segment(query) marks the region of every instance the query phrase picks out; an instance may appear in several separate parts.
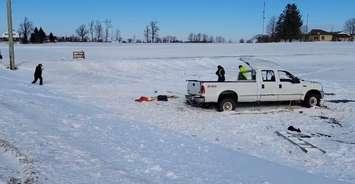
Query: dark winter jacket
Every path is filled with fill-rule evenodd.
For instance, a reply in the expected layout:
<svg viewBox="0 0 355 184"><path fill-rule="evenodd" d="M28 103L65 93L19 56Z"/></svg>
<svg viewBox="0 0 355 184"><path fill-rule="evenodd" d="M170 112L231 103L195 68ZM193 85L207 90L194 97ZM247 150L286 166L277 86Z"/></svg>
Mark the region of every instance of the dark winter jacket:
<svg viewBox="0 0 355 184"><path fill-rule="evenodd" d="M42 75L42 65L41 64L37 65L37 66L35 70L34 76L37 77L41 77Z"/></svg>
<svg viewBox="0 0 355 184"><path fill-rule="evenodd" d="M223 67L222 66L218 66L218 70L217 70L216 74L218 77L218 81L220 82L224 82L225 80L225 71Z"/></svg>

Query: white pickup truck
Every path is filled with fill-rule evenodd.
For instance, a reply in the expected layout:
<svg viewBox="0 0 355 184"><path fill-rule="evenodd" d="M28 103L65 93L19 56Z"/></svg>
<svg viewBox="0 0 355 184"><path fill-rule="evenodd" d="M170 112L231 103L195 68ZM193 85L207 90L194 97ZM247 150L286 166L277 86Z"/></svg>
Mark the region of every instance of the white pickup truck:
<svg viewBox="0 0 355 184"><path fill-rule="evenodd" d="M235 110L238 102L265 102L288 101L302 101L306 107L312 107L320 105L321 100L324 96L323 88L321 84L317 82L305 81L301 80L279 66L275 63L268 61L246 58L240 60L251 69L248 80L228 81L224 82L208 81L188 80L186 97L187 103L197 105L216 103L218 111L230 111Z"/></svg>

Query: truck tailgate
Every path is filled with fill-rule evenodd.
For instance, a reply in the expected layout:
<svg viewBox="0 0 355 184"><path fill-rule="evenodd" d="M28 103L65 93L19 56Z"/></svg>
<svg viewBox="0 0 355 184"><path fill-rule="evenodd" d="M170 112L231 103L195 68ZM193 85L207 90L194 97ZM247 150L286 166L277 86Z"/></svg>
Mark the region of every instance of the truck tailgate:
<svg viewBox="0 0 355 184"><path fill-rule="evenodd" d="M201 82L199 81L193 80L189 80L187 84L187 93L190 95L200 95Z"/></svg>

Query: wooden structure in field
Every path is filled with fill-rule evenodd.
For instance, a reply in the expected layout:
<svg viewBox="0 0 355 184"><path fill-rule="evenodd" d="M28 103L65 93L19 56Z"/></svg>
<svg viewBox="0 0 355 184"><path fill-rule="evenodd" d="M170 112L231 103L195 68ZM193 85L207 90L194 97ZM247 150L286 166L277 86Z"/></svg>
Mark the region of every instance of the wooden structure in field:
<svg viewBox="0 0 355 184"><path fill-rule="evenodd" d="M82 50L78 51L74 51L73 54L73 59L76 60L81 59L85 59L86 57L85 56L85 52Z"/></svg>

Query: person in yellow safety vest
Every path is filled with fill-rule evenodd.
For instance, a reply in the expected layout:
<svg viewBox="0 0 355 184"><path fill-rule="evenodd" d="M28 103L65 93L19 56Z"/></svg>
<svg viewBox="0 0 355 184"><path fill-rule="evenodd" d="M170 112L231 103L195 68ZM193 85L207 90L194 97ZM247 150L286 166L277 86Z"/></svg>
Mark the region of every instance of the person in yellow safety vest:
<svg viewBox="0 0 355 184"><path fill-rule="evenodd" d="M248 80L246 74L251 72L251 70L250 70L246 67L242 65L240 65L239 68L239 73L238 80Z"/></svg>

